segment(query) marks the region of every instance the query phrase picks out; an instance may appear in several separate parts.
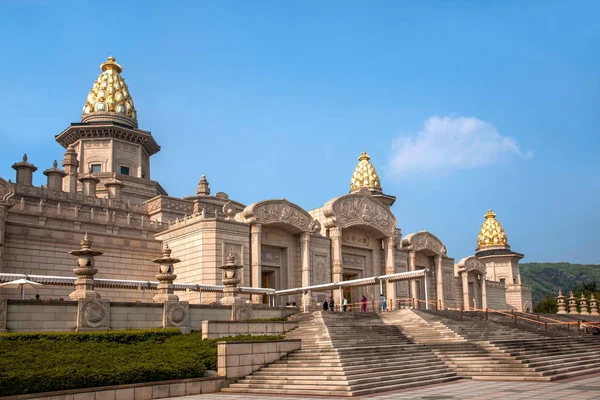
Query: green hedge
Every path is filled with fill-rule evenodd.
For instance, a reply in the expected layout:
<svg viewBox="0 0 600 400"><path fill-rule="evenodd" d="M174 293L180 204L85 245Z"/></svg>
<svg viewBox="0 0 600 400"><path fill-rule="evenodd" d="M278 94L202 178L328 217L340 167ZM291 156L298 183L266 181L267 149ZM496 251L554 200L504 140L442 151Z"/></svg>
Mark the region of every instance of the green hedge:
<svg viewBox="0 0 600 400"><path fill-rule="evenodd" d="M156 330L116 331L85 333L46 333L0 334L0 396L33 393L90 387L201 377L207 369L217 369L217 342L225 340L272 340L282 338L278 336L269 336L259 337L246 335L202 341L200 331L184 336L175 329L158 329Z"/></svg>

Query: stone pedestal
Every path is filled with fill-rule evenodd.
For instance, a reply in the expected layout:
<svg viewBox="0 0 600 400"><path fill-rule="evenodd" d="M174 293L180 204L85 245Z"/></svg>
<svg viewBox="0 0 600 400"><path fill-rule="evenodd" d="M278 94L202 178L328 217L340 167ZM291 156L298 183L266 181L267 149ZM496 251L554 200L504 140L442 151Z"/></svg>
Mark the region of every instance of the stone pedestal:
<svg viewBox="0 0 600 400"><path fill-rule="evenodd" d="M77 267L73 271L77 276L75 283L75 291L68 296L73 300L85 298L100 298L100 294L94 291L94 276L98 270L94 267L95 263L95 257L104 254L101 252L91 250L92 241L86 233L83 240L81 242L81 250L70 251L72 252L68 253L77 257Z"/></svg>
<svg viewBox="0 0 600 400"><path fill-rule="evenodd" d="M589 302L590 308L590 315L595 316L600 316L600 315L598 312L598 304L593 294L592 294Z"/></svg>
<svg viewBox="0 0 600 400"><path fill-rule="evenodd" d="M110 327L110 301L91 297L93 298L80 298L78 302L77 317L77 325L76 330L79 332L108 330Z"/></svg>
<svg viewBox="0 0 600 400"><path fill-rule="evenodd" d="M583 293L582 293L580 298L579 300L580 312L578 312L582 315L589 315L588 307L588 303Z"/></svg>
<svg viewBox="0 0 600 400"><path fill-rule="evenodd" d="M157 286L159 293L153 297L153 302L179 301L178 296L174 294L174 288L173 281L178 277L173 273L174 269L173 264L180 262L180 260L175 258L171 258L171 250L165 242L163 248L162 257L151 261L159 265L159 270L156 277L159 282L158 286Z"/></svg>
<svg viewBox="0 0 600 400"><path fill-rule="evenodd" d="M561 290L559 290L558 295L556 298L557 300L557 307L558 309L557 314L567 314L565 296L563 295Z"/></svg>
<svg viewBox="0 0 600 400"><path fill-rule="evenodd" d="M220 303L224 305L231 305L244 302L238 295L237 286L241 280L237 275L237 270L243 268L243 265L235 265L235 257L233 253L229 253L225 264L219 267L221 269L225 272L225 276L222 281L223 285L224 285L223 298L220 299Z"/></svg>
<svg viewBox="0 0 600 400"><path fill-rule="evenodd" d="M185 334L190 333L189 310L189 302L169 301L164 301L163 314L163 328L174 327L179 328L181 332Z"/></svg>
<svg viewBox="0 0 600 400"><path fill-rule="evenodd" d="M578 314L577 307L577 300L574 295L573 292L569 292L569 296L568 300L569 306L569 314Z"/></svg>

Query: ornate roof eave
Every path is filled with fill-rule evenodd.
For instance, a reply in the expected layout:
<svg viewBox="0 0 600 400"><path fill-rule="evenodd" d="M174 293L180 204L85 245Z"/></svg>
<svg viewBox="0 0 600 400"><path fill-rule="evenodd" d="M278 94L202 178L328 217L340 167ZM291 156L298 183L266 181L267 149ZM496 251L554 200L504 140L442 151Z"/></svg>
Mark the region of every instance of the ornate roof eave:
<svg viewBox="0 0 600 400"><path fill-rule="evenodd" d="M241 212L245 223L252 224L258 223L267 225L270 224L279 224L293 227L296 232L316 232L320 231L320 225L319 221L313 219L311 215L305 210L299 206L285 199L275 199L256 202L248 206Z"/></svg>
<svg viewBox="0 0 600 400"><path fill-rule="evenodd" d="M367 188L362 188L349 194L335 198L327 202L323 208L325 219L322 224L328 229L336 227L346 228L357 225L364 225L372 228L379 232L385 237L396 236L396 219L391 210L375 198Z"/></svg>
<svg viewBox="0 0 600 400"><path fill-rule="evenodd" d="M110 121L98 123L73 123L61 133L55 136L56 141L65 148L74 143L79 139L94 138L112 138L127 141L141 145L149 155L157 154L161 148L153 137L149 131L145 131L137 128L131 128L122 124Z"/></svg>

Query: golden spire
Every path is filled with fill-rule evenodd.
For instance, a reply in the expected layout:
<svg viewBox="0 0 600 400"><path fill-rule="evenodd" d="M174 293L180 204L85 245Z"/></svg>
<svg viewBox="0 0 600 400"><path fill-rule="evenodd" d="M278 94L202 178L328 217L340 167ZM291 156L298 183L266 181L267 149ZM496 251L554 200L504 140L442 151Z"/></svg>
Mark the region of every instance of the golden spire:
<svg viewBox="0 0 600 400"><path fill-rule="evenodd" d="M477 241L478 249L483 247L498 246L509 247L507 237L502 226L496 219L496 215L490 208L484 217L486 218L481 227Z"/></svg>
<svg viewBox="0 0 600 400"><path fill-rule="evenodd" d="M95 115L102 115L103 119L110 119L105 116L112 114L132 120L137 127L137 116L133 100L130 95L128 87L120 73L122 72L122 68L116 61L114 57L110 56L107 61L101 64L102 73L98 77L88 95L83 110L82 120L88 120Z"/></svg>
<svg viewBox="0 0 600 400"><path fill-rule="evenodd" d="M361 156L358 158L359 162L354 171L351 182L351 191L354 191L364 187L374 189L380 191L382 190L379 177L375 168L370 162L370 156L366 152L362 152Z"/></svg>

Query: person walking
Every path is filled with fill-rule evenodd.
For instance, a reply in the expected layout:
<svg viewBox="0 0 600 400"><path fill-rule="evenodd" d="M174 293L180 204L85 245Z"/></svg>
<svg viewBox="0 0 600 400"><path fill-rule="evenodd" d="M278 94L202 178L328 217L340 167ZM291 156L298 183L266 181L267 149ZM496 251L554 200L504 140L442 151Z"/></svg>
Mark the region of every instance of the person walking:
<svg viewBox="0 0 600 400"><path fill-rule="evenodd" d="M386 298L385 297L382 293L380 296L380 311L383 312L387 310Z"/></svg>
<svg viewBox="0 0 600 400"><path fill-rule="evenodd" d="M347 298L344 295L342 304L343 306L343 312L347 312L348 302Z"/></svg>
<svg viewBox="0 0 600 400"><path fill-rule="evenodd" d="M322 305L323 311L327 312L328 310L328 302L326 298L323 303L323 307Z"/></svg>
<svg viewBox="0 0 600 400"><path fill-rule="evenodd" d="M361 299L361 308L362 312L366 312L367 310L367 298L363 295Z"/></svg>
<svg viewBox="0 0 600 400"><path fill-rule="evenodd" d="M335 305L333 297L330 297L329 300L329 311L331 312L335 312Z"/></svg>

